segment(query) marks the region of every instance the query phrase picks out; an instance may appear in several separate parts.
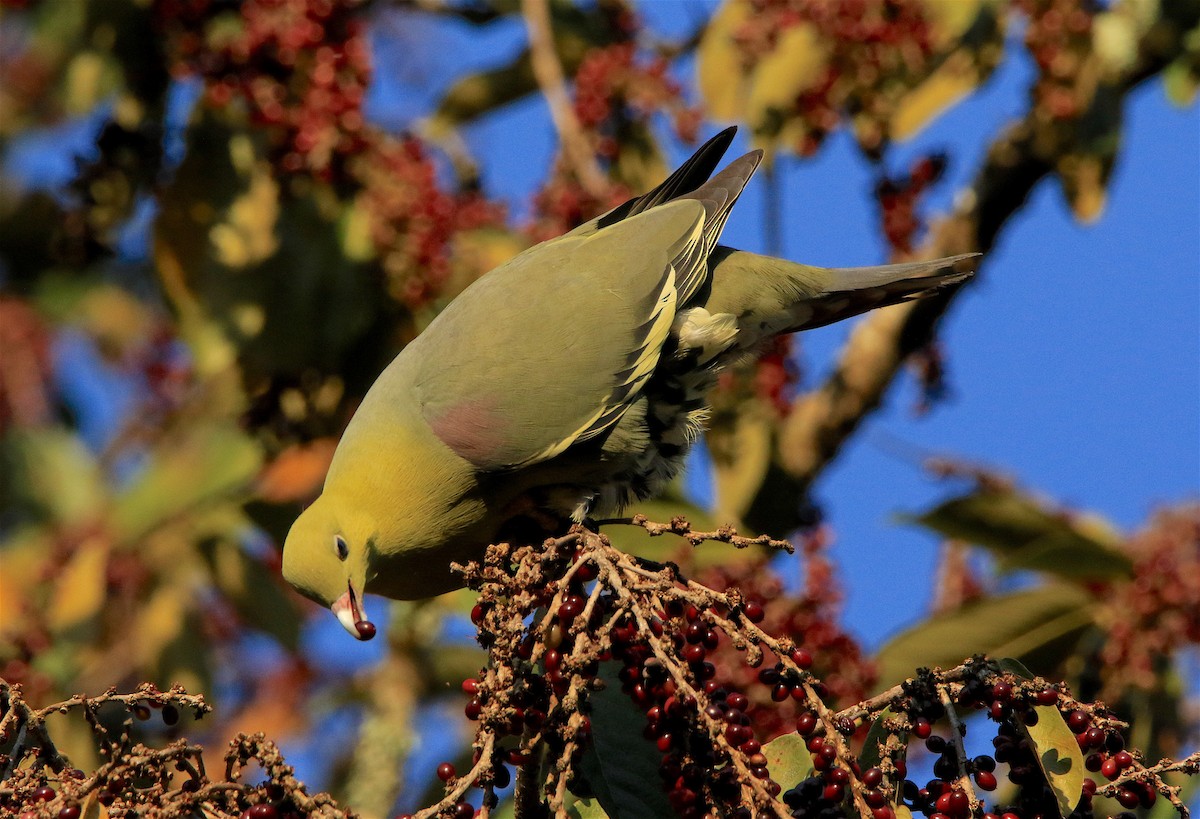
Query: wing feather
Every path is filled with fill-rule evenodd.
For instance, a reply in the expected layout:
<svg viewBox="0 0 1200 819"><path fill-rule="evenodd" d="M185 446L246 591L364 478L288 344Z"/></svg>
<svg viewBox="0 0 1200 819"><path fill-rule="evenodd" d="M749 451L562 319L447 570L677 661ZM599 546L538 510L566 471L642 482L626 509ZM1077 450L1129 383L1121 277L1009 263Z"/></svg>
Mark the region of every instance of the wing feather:
<svg viewBox="0 0 1200 819"><path fill-rule="evenodd" d="M698 278L697 267L708 267L704 246L705 210L697 201L675 201L649 210L585 237L565 237L538 245L481 278L454 300L404 352L416 358L412 387L425 418L442 441L482 469L501 469L550 459L577 443L602 436L626 413L653 374L681 303L679 282Z"/></svg>

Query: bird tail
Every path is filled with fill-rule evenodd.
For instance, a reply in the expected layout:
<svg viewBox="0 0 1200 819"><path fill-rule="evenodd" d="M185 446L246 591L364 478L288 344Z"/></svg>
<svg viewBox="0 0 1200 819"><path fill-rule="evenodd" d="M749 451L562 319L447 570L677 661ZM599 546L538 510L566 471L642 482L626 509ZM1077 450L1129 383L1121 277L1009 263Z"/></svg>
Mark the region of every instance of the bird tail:
<svg viewBox="0 0 1200 819"><path fill-rule="evenodd" d="M878 266L824 269L823 291L804 305L806 309L797 316L800 321L786 330L791 332L823 326L880 307L929 296L942 288L962 282L973 275L980 254L963 254L932 260Z"/></svg>

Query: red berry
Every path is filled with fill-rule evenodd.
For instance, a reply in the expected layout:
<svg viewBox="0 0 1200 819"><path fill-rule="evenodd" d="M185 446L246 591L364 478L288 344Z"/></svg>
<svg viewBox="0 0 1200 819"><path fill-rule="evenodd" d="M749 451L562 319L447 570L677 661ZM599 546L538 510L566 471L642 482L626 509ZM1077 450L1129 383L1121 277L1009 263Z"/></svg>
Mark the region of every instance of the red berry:
<svg viewBox="0 0 1200 819"><path fill-rule="evenodd" d="M1035 698L1038 705L1048 706L1056 704L1058 700L1058 693L1052 688L1048 687L1038 692Z"/></svg>
<svg viewBox="0 0 1200 819"><path fill-rule="evenodd" d="M81 808L76 805L70 805L62 808L58 814L58 819L78 819L81 815Z"/></svg>
<svg viewBox="0 0 1200 819"><path fill-rule="evenodd" d="M1077 734L1085 731L1090 724L1091 720L1090 715L1081 710L1074 710L1067 716L1067 723L1071 730Z"/></svg>
<svg viewBox="0 0 1200 819"><path fill-rule="evenodd" d="M798 717L796 723L796 731L803 736L810 736L815 730L817 726L817 717L811 712L805 712Z"/></svg>
<svg viewBox="0 0 1200 819"><path fill-rule="evenodd" d="M883 771L878 767L872 767L863 772L861 779L863 785L869 788L875 788L879 786L883 778Z"/></svg>
<svg viewBox="0 0 1200 819"><path fill-rule="evenodd" d="M1111 781L1116 779L1119 774L1119 767L1115 759L1111 757L1103 761L1100 772L1103 776Z"/></svg>
<svg viewBox="0 0 1200 819"><path fill-rule="evenodd" d="M1142 800L1137 793L1129 789L1122 788L1118 792L1116 798L1120 805L1127 809L1132 809L1138 807Z"/></svg>
<svg viewBox="0 0 1200 819"><path fill-rule="evenodd" d="M35 790L33 794L34 801L51 801L57 796L56 792L53 788L46 786L42 786Z"/></svg>
<svg viewBox="0 0 1200 819"><path fill-rule="evenodd" d="M440 780L444 782L448 782L456 776L456 771L454 765L448 762L442 762L437 768L437 775Z"/></svg>
<svg viewBox="0 0 1200 819"><path fill-rule="evenodd" d="M977 771L974 776L976 784L981 790L988 791L995 790L998 784L997 779L994 773L987 771Z"/></svg>
<svg viewBox="0 0 1200 819"><path fill-rule="evenodd" d="M790 656L793 663L803 670L807 670L811 668L813 663L813 657L809 652L803 649L796 649L792 651Z"/></svg>
<svg viewBox="0 0 1200 819"><path fill-rule="evenodd" d="M845 786L839 783L830 783L825 786L823 793L823 798L827 801L835 803L841 802L845 794Z"/></svg>
<svg viewBox="0 0 1200 819"><path fill-rule="evenodd" d="M758 623L762 621L766 615L762 605L752 601L745 604L743 610L746 617L751 623Z"/></svg>
<svg viewBox="0 0 1200 819"><path fill-rule="evenodd" d="M1126 751L1122 750L1112 757L1119 769L1123 770L1131 766L1134 761L1132 755Z"/></svg>
<svg viewBox="0 0 1200 819"><path fill-rule="evenodd" d="M472 696L476 695L478 692L478 681L472 678L468 678L463 681L461 685L461 690L465 693Z"/></svg>
<svg viewBox="0 0 1200 819"><path fill-rule="evenodd" d="M917 738L926 739L931 736L932 726L929 720L924 717L919 717L915 722L913 726L913 733Z"/></svg>

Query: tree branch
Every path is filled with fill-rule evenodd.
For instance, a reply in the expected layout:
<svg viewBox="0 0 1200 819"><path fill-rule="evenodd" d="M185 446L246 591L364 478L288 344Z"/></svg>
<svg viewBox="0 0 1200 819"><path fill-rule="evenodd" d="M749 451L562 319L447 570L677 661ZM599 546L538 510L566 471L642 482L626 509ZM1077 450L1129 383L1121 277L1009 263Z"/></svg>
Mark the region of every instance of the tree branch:
<svg viewBox="0 0 1200 819"><path fill-rule="evenodd" d="M929 342L961 288L953 287L934 297L872 312L854 328L831 375L820 387L796 399L778 431L777 458L784 470L807 489L868 414L878 408L906 357ZM955 209L937 223L917 257L929 259L966 252L989 252L1003 227L1020 209L1037 184L1053 171L1056 161L1076 143L1075 123L1047 119L1044 113L1034 108L1020 121L1008 128L992 145L972 185L957 197ZM1196 19L1160 20L1148 29L1139 43L1138 58L1112 85L1120 101L1142 81L1157 74L1183 50L1182 35L1196 24ZM1180 14L1195 19L1200 13L1194 3Z"/></svg>
<svg viewBox="0 0 1200 819"><path fill-rule="evenodd" d="M567 93L564 74L554 43L548 0L522 0L521 6L529 37L531 67L549 107L552 120L558 133L564 157L582 186L591 196L602 200L606 197L609 186L606 176L598 164Z"/></svg>

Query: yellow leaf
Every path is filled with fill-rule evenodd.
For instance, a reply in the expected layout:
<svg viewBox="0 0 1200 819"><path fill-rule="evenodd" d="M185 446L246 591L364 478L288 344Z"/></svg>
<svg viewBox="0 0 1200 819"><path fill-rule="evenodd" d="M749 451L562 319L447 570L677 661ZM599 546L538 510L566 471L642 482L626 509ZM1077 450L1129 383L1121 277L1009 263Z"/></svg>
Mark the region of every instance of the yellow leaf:
<svg viewBox="0 0 1200 819"><path fill-rule="evenodd" d="M737 28L749 18L752 10L746 0L727 0L710 20L697 49L696 65L698 88L711 118L722 120L742 119L745 101L744 87L746 80L741 50L732 37Z"/></svg>
<svg viewBox="0 0 1200 819"><path fill-rule="evenodd" d="M1139 36L1135 19L1126 13L1109 11L1099 13L1094 17L1092 27L1092 38L1093 52L1099 59L1104 76L1111 79L1119 78L1133 65L1138 56L1138 46Z"/></svg>
<svg viewBox="0 0 1200 819"><path fill-rule="evenodd" d="M118 287L106 285L90 288L78 304L78 319L84 328L94 339L102 352L114 359L122 358L137 346L145 342L151 331L152 321L149 312L143 304L126 291Z"/></svg>
<svg viewBox="0 0 1200 819"><path fill-rule="evenodd" d="M941 50L958 41L976 20L984 4L984 0L922 0L926 17L930 24L935 48Z"/></svg>
<svg viewBox="0 0 1200 819"><path fill-rule="evenodd" d="M270 257L278 250L279 244L276 226L279 216L279 188L270 171L269 165L264 161L256 161L249 171L246 190L235 199L228 209L225 220L210 228L209 237L218 261L231 268L243 268L260 262ZM231 153L234 157L234 165L238 165L239 142L231 139Z"/></svg>
<svg viewBox="0 0 1200 819"><path fill-rule="evenodd" d="M104 605L106 588L106 569L109 553L109 543L106 537L95 535L80 543L57 580L48 613L48 625L53 632L61 632L84 623L97 615Z"/></svg>
<svg viewBox="0 0 1200 819"><path fill-rule="evenodd" d="M28 613L25 603L31 591L37 588L39 574L44 564L46 556L53 547L51 537L42 529L31 526L18 530L0 544L0 640L11 640L26 630Z"/></svg>
<svg viewBox="0 0 1200 819"><path fill-rule="evenodd" d="M46 427L9 432L7 441L9 458L5 477L11 497L36 508L55 522L66 526L87 525L101 515L106 499L104 480L94 458L79 438L63 429Z"/></svg>
<svg viewBox="0 0 1200 819"><path fill-rule="evenodd" d="M140 665L144 667L152 666L165 648L181 634L185 619L184 591L171 585L157 588L136 619L132 645L136 646Z"/></svg>
<svg viewBox="0 0 1200 819"><path fill-rule="evenodd" d="M1163 72L1162 77L1163 84L1168 100L1176 106L1182 108L1190 107L1196 99L1199 82L1197 77L1184 59L1180 58L1169 64Z"/></svg>
<svg viewBox="0 0 1200 819"><path fill-rule="evenodd" d="M794 119L791 113L795 99L819 80L828 62L828 49L815 27L807 23L797 23L782 32L773 51L758 62L752 74L746 108L746 118L761 144L764 136L773 141L790 142L795 135L789 125Z"/></svg>
<svg viewBox="0 0 1200 819"><path fill-rule="evenodd" d="M1034 706L1039 720L1033 725L1023 725L1024 731L1031 743L1039 764L1056 798L1062 817L1068 816L1080 801L1085 777L1084 757L1073 734L1056 706Z"/></svg>
<svg viewBox="0 0 1200 819"><path fill-rule="evenodd" d="M64 78L63 107L69 115L78 116L90 112L100 100L109 94L115 89L119 75L114 69L113 63L97 52L88 50L77 54L71 59Z"/></svg>
<svg viewBox="0 0 1200 819"><path fill-rule="evenodd" d="M1059 173L1073 211L1079 222L1092 223L1100 217L1106 204L1105 171L1100 158L1092 156L1076 156L1065 158L1060 164Z"/></svg>
<svg viewBox="0 0 1200 819"><path fill-rule="evenodd" d="M970 55L965 50L953 53L926 79L902 97L897 104L891 120L890 134L893 139L902 140L912 137L935 118L970 94L978 84L980 79L978 71Z"/></svg>
<svg viewBox="0 0 1200 819"><path fill-rule="evenodd" d="M90 792L81 805L81 814L80 819L106 819L109 815L107 809L99 800L100 790Z"/></svg>
<svg viewBox="0 0 1200 819"><path fill-rule="evenodd" d="M371 233L371 214L369 208L365 203L364 197L360 195L343 211L339 224L339 234L342 251L349 260L357 262L369 261L375 257L375 246Z"/></svg>

